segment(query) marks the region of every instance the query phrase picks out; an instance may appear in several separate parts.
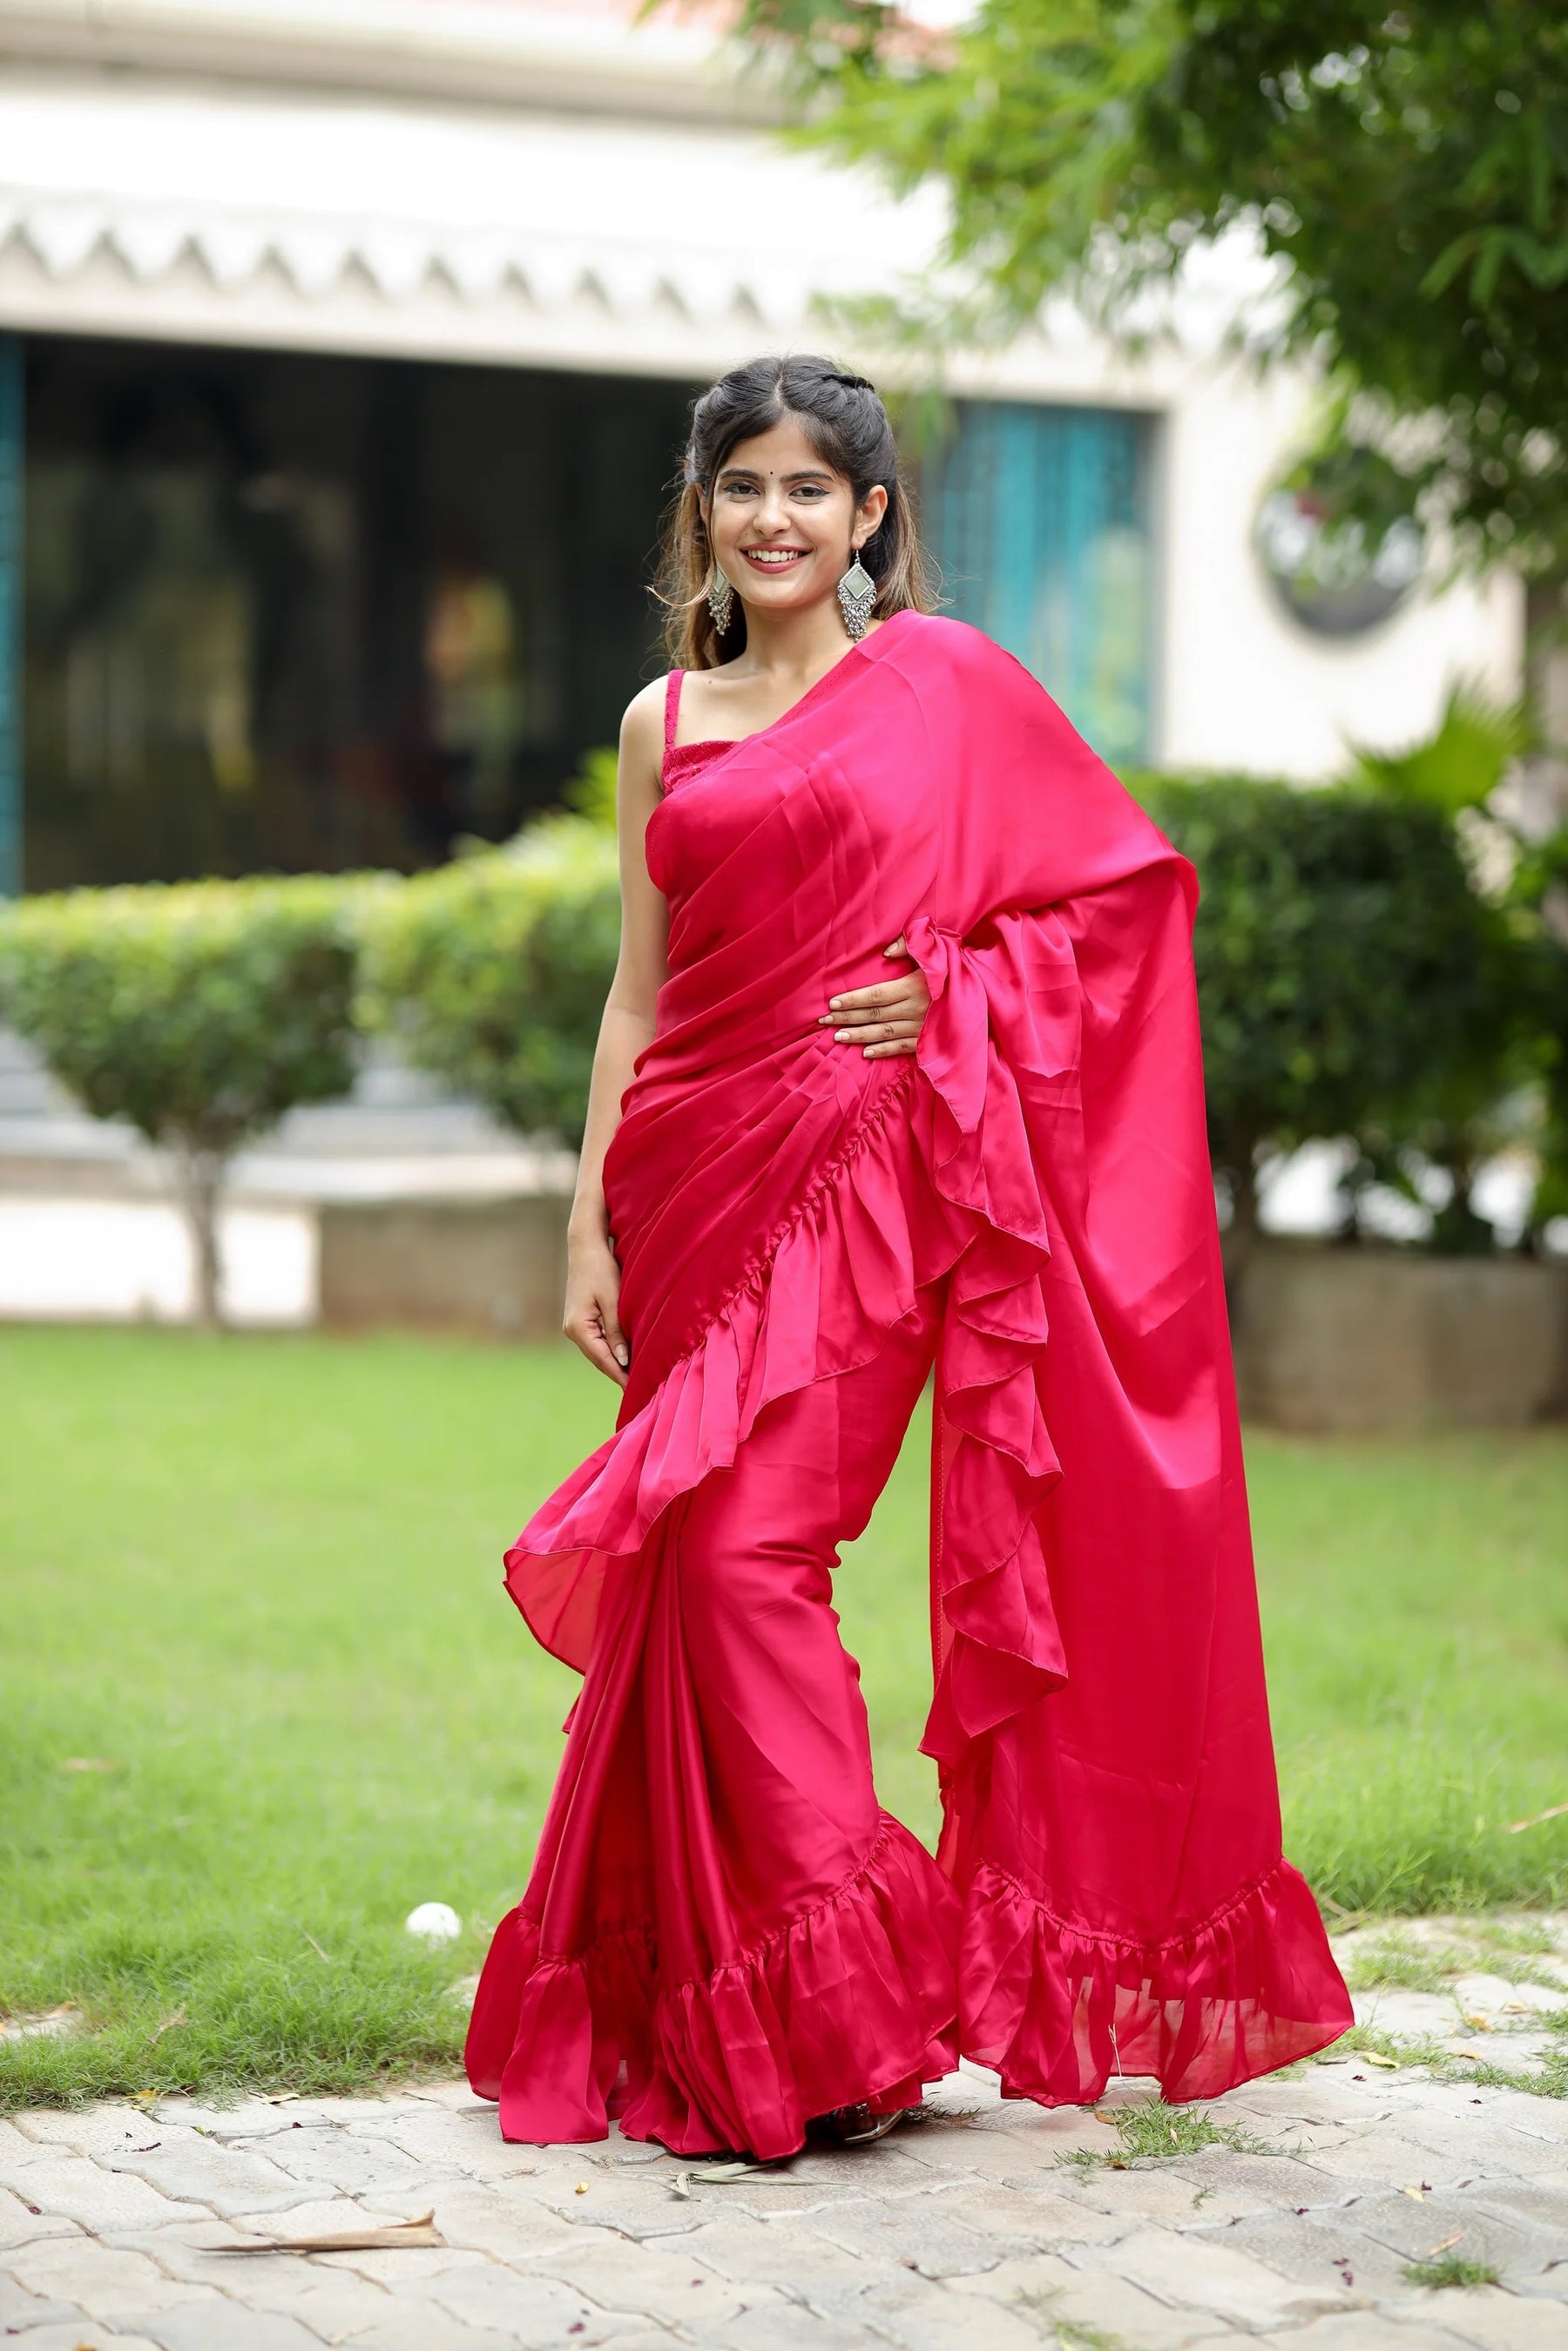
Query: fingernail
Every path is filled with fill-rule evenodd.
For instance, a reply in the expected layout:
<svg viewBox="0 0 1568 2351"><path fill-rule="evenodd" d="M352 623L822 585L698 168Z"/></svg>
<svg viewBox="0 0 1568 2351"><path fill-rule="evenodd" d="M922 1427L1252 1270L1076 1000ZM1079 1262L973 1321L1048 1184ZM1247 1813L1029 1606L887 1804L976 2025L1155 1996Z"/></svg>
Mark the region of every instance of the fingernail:
<svg viewBox="0 0 1568 2351"><path fill-rule="evenodd" d="M616 1359L622 1368L627 1368L629 1362L629 1354L627 1349L622 1345L618 1345L613 1350Z"/></svg>
<svg viewBox="0 0 1568 2351"><path fill-rule="evenodd" d="M852 1040L853 1033L851 1029L835 1029L835 1041L848 1041Z"/></svg>
<svg viewBox="0 0 1568 2351"><path fill-rule="evenodd" d="M837 1011L841 1008L842 998L834 998L830 999L830 1014Z"/></svg>
<svg viewBox="0 0 1568 2351"><path fill-rule="evenodd" d="M819 1017L818 1025L831 1025L834 1018L833 1013L830 1012Z"/></svg>

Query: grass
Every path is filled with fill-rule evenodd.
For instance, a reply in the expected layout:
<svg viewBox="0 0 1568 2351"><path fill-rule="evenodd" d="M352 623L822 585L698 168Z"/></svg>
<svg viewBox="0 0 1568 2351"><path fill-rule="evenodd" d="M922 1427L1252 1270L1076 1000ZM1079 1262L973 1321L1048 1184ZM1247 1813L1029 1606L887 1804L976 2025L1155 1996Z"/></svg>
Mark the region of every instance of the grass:
<svg viewBox="0 0 1568 2351"><path fill-rule="evenodd" d="M1103 2111L1100 2118L1112 2123L1119 2144L1114 2150L1073 2149L1057 2158L1058 2164L1084 2170L1104 2168L1125 2170L1139 2163L1175 2160L1218 2145L1247 2155L1274 2152L1267 2144L1239 2126L1216 2123L1207 2107L1198 2104L1167 2105L1157 2099L1138 2101Z"/></svg>
<svg viewBox="0 0 1568 2351"><path fill-rule="evenodd" d="M565 1351L310 1338L201 1340L179 1332L16 1330L0 1335L0 1395L8 1463L0 1499L0 2007L17 2013L78 2004L92 2031L0 2043L0 2098L49 2099L180 2085L326 2089L454 2061L462 2021L448 1987L478 1963L489 1928L520 1892L577 1683L535 1647L499 1590L499 1550L532 1505L606 1432L610 1391ZM1568 1446L1560 1433L1385 1445L1249 1440L1263 1604L1291 1850L1325 1896L1347 1908L1426 1909L1560 1899L1568 1882L1568 1818L1511 1838L1501 1825L1567 1797L1559 1728L1568 1608L1552 1533L1568 1520ZM915 1751L926 1698L923 1431L916 1432L869 1534L848 1553L839 1587L847 1638L862 1661L885 1800L927 1833L936 1814L931 1773ZM432 1953L403 1933L402 1917L423 1899L450 1901L466 1922L463 1941Z"/></svg>
<svg viewBox="0 0 1568 2351"><path fill-rule="evenodd" d="M1408 1990L1431 1994L1451 1993L1458 1978L1465 1975L1502 1974L1514 1984L1528 1983L1556 1991L1565 1990L1561 1960L1554 1969L1542 1966L1540 1955L1556 1952L1551 1937L1494 1927L1490 1920L1476 1919L1435 1945L1393 1930L1354 1949L1345 1967L1345 1980L1351 1991Z"/></svg>
<svg viewBox="0 0 1568 2351"><path fill-rule="evenodd" d="M1470 2288L1500 2284L1500 2274L1495 2267L1450 2254L1442 2258L1415 2262L1403 2265L1403 2276L1413 2285L1437 2290L1448 2288Z"/></svg>

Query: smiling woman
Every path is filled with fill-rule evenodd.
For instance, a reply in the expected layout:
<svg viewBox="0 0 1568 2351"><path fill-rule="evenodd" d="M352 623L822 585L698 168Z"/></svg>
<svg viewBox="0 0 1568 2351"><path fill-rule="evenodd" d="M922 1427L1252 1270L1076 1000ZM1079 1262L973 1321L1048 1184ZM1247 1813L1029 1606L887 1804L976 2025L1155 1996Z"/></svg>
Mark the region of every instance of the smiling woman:
<svg viewBox="0 0 1568 2351"><path fill-rule="evenodd" d="M601 1031L570 1231L565 1330L623 1394L616 1433L540 1507L507 1555L509 1590L542 1645L586 1677L526 1894L491 1944L466 2044L470 2078L517 2140L652 2137L685 2155L727 2147L782 2158L812 2135L878 2138L962 2055L998 2070L1006 2094L1058 2105L1097 2097L1113 2071L1155 2074L1170 2098L1210 2095L1335 2039L1351 2013L1310 1894L1281 1852L1205 1123L1190 944L1193 874L1023 669L977 631L933 616L887 413L868 381L819 359L739 368L698 401L664 578L676 666L628 708L620 743L622 945ZM831 1603L839 1545L862 1533L933 1368L932 1703L922 1746L940 1770L944 1827L936 1858L877 1799L862 1687Z"/></svg>

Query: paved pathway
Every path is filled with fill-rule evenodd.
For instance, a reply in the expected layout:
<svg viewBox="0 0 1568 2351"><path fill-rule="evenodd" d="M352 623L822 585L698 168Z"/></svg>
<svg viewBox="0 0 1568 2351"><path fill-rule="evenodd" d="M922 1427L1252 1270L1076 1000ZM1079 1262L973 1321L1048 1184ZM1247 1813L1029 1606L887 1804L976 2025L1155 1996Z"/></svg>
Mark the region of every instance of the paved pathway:
<svg viewBox="0 0 1568 2351"><path fill-rule="evenodd" d="M1249 2343L1308 2351L1568 2351L1568 2101L1337 2053L1203 2109L1238 2142L1113 2169L1123 2144L1112 2120L1001 2102L987 2076L965 2072L937 2094L938 2116L868 2150L810 2153L785 2168L723 2181L641 2145L543 2150L503 2146L492 2110L453 2084L373 2098L257 2100L219 2110L185 2099L26 2115L0 2126L0 2327L35 2351L517 2351L519 2346L805 2351L890 2346L900 2351L1171 2351ZM1533 1961L1534 1984L1473 1973L1434 1989L1371 1991L1361 2001L1378 2029L1410 2030L1513 2063L1549 2044L1542 2031L1559 1967ZM223 2252L257 2232L298 2236L411 2220L434 2210L436 2245L326 2254ZM1500 2284L1436 2291L1411 2285L1404 2264L1448 2254L1496 2270ZM1406 1943L1383 1979L1432 1970ZM1128 2084L1099 2109L1112 2117L1144 2094Z"/></svg>

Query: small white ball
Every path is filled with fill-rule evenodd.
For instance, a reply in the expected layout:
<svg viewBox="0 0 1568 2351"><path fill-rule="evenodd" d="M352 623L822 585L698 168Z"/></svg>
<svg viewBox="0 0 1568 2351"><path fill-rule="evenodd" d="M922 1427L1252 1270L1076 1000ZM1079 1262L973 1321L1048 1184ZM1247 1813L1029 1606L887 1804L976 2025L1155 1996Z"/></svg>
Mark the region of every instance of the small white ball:
<svg viewBox="0 0 1568 2351"><path fill-rule="evenodd" d="M420 1904L410 1913L405 1922L406 1930L413 1935L435 1941L449 1941L458 1938L462 1929L462 1922L456 1912L446 1903L433 1901Z"/></svg>

